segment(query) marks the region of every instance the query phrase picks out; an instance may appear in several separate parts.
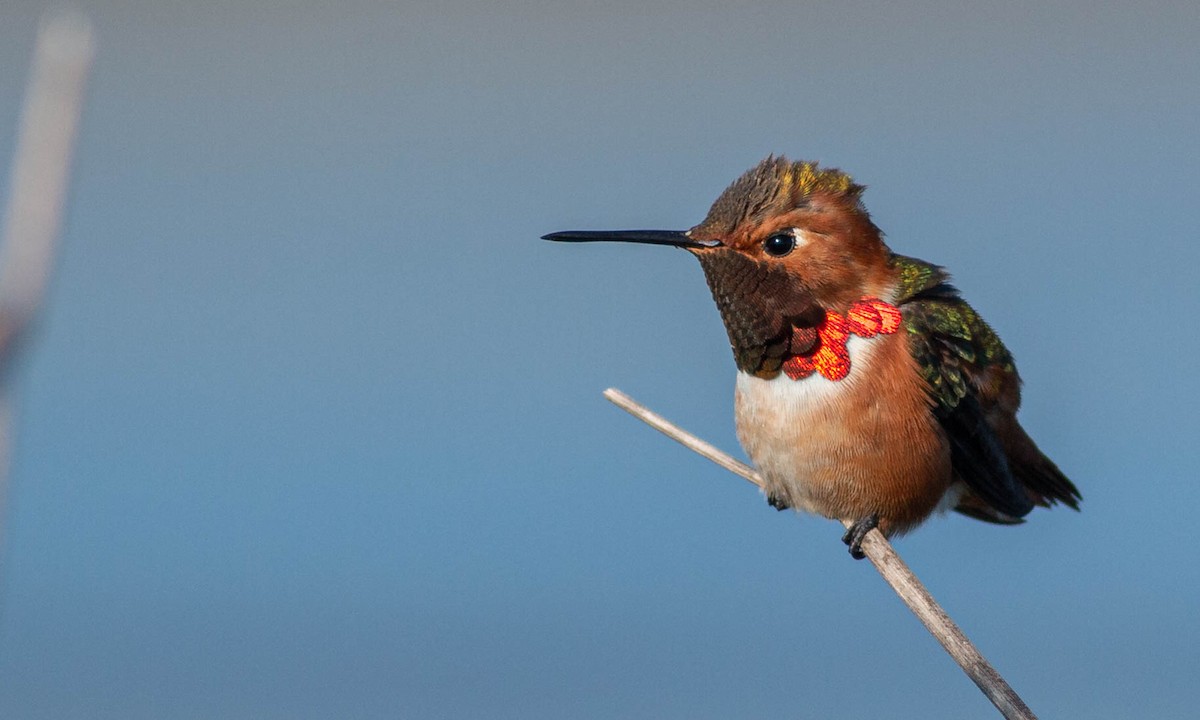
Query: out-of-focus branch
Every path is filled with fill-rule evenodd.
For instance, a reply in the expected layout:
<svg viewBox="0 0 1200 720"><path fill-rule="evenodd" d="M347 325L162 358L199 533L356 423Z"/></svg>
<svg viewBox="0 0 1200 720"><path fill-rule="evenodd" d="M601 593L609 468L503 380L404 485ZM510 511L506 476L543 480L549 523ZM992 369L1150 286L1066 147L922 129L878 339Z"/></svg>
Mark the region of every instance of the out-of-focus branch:
<svg viewBox="0 0 1200 720"><path fill-rule="evenodd" d="M890 543L876 528L866 535L862 545L862 550L893 589L943 647L1008 720L1036 720L1036 716L975 647L941 607L894 550ZM603 393L607 399L657 430L712 461L762 488L763 480L754 469L666 420L615 388L610 388Z"/></svg>
<svg viewBox="0 0 1200 720"><path fill-rule="evenodd" d="M31 76L24 101L10 181L8 205L0 245L0 542L6 513L8 452L10 438L9 385L14 358L41 306L52 265L67 192L69 171L82 104L85 83L94 50L90 25L84 16L73 12L53 14L44 18L37 38Z"/></svg>
<svg viewBox="0 0 1200 720"><path fill-rule="evenodd" d="M9 369L13 349L34 317L43 297L51 267L67 190L69 168L82 104L84 84L92 53L90 24L80 15L71 12L44 20L37 40L31 78L23 110L10 181L10 192L0 252L0 364L0 372Z"/></svg>

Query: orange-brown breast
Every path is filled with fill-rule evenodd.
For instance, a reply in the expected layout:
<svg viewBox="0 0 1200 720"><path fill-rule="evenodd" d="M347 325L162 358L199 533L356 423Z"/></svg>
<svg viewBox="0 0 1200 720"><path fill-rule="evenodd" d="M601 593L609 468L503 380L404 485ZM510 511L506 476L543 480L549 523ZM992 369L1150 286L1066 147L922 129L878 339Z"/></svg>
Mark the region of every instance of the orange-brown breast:
<svg viewBox="0 0 1200 720"><path fill-rule="evenodd" d="M884 532L890 536L913 528L933 512L953 483L948 445L930 409L928 395L909 351L905 332L871 338L850 338L851 369L849 376L835 382L817 375L795 381L782 374L768 380L739 371L735 400L736 424L740 441L766 480L768 492L794 508L841 520L856 520L878 512Z"/></svg>

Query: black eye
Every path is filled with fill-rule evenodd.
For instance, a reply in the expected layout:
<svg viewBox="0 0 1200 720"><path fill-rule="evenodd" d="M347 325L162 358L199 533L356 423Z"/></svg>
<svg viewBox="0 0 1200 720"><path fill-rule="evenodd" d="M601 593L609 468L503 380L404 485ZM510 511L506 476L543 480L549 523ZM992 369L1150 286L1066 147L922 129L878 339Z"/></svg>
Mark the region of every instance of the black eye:
<svg viewBox="0 0 1200 720"><path fill-rule="evenodd" d="M768 254L777 257L787 256L796 246L796 240L793 234L785 232L772 235L764 241L764 251Z"/></svg>

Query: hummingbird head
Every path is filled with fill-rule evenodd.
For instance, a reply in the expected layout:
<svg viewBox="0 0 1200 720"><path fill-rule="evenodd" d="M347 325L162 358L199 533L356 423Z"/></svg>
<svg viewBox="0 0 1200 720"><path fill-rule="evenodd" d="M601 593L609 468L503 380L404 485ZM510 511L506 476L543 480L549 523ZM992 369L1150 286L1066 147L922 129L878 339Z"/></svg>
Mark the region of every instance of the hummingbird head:
<svg viewBox="0 0 1200 720"><path fill-rule="evenodd" d="M827 311L843 312L862 296L886 296L890 282L889 251L859 198L864 189L841 170L770 156L738 178L717 198L703 221L687 231L568 231L547 235L544 239L560 241L622 241L672 245L686 249L699 259L727 330L739 370L761 375L775 375L786 357L811 352L818 340L815 330L825 319Z"/></svg>

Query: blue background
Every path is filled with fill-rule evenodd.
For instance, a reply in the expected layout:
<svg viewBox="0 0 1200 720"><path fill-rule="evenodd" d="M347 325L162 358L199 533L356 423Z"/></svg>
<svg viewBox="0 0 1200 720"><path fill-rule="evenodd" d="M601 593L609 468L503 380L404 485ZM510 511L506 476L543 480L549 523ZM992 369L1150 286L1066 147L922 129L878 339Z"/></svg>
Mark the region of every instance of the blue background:
<svg viewBox="0 0 1200 720"><path fill-rule="evenodd" d="M60 263L37 341L22 361L0 616L0 716L7 718L465 718L994 717L994 711L867 564L848 560L836 523L774 512L750 486L635 422L600 397L615 385L718 445L736 451L731 409L734 370L723 328L697 265L681 251L639 246L556 246L536 238L560 228L690 227L731 179L772 151L842 167L871 187L864 198L895 250L944 264L1016 354L1026 383L1022 422L1084 492L1084 512L1040 511L1015 530L946 516L898 543L902 554L1014 687L1042 717L1193 718L1200 653L1200 568L1193 553L1200 470L1197 373L1200 6L1195 3L675 2L367 3L86 1L99 40ZM0 167L7 168L41 2L6 0L0 12Z"/></svg>

